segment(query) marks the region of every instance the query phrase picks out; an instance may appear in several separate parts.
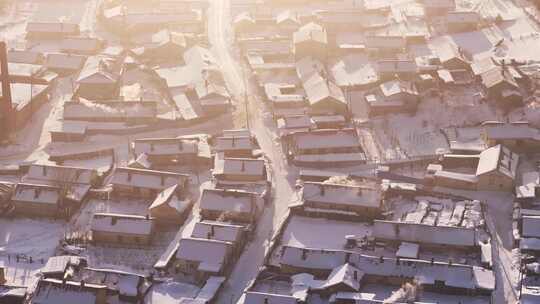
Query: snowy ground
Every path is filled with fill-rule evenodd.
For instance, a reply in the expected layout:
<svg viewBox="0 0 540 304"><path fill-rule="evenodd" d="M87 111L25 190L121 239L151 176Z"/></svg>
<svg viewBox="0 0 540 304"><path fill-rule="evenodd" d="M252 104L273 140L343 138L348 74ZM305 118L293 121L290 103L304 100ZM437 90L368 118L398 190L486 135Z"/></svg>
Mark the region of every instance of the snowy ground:
<svg viewBox="0 0 540 304"><path fill-rule="evenodd" d="M49 257L54 255L56 248L63 237L65 225L62 221L23 219L10 219L0 218L0 265L5 266L7 285L24 286L29 286L35 283L37 278L36 275ZM19 260L17 262L17 256L19 256Z"/></svg>

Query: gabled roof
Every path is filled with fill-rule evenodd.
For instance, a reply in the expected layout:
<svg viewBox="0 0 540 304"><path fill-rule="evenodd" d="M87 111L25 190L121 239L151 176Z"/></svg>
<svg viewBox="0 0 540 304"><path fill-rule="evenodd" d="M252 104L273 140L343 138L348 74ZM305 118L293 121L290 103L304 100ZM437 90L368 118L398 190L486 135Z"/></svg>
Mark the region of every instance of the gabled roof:
<svg viewBox="0 0 540 304"><path fill-rule="evenodd" d="M196 223L193 229L191 237L195 238L199 238L216 240L230 242L236 242L242 234L244 230L244 226L214 221L202 221Z"/></svg>
<svg viewBox="0 0 540 304"><path fill-rule="evenodd" d="M92 220L91 231L126 234L147 235L152 234L153 220L143 216L108 213L95 213Z"/></svg>
<svg viewBox="0 0 540 304"><path fill-rule="evenodd" d="M317 130L302 132L296 132L292 134L293 139L296 145L300 149L327 149L332 148L355 147L361 147L356 133L354 129L337 129L333 130Z"/></svg>
<svg viewBox="0 0 540 304"><path fill-rule="evenodd" d="M404 93L412 95L418 95L418 92L412 83L400 81L398 80L392 80L394 81L390 81L382 83L379 87L382 93L385 97L389 97L402 93Z"/></svg>
<svg viewBox="0 0 540 304"><path fill-rule="evenodd" d="M135 154L145 153L150 156L171 155L178 155L197 154L198 150L198 143L196 140L180 138L148 138L146 139L136 139L133 144Z"/></svg>
<svg viewBox="0 0 540 304"><path fill-rule="evenodd" d="M198 238L182 238L179 242L179 246L176 255L176 259L199 262L198 269L202 271L215 272L220 272L225 264L227 258L231 253L233 243L228 242Z"/></svg>
<svg viewBox="0 0 540 304"><path fill-rule="evenodd" d="M46 204L53 205L57 205L61 197L60 192L60 188L51 186L31 184L22 183L18 183L11 199L16 202L28 202Z"/></svg>
<svg viewBox="0 0 540 304"><path fill-rule="evenodd" d="M15 50L13 49L8 51L8 58L7 58L9 63L15 63L36 64L40 64L44 62L45 58L45 57L42 53L28 50Z"/></svg>
<svg viewBox="0 0 540 304"><path fill-rule="evenodd" d="M304 89L306 93L308 101L312 106L325 101L329 99L337 103L342 105L346 105L347 103L345 96L341 88L331 81L327 80L320 76L321 75L316 74L304 83Z"/></svg>
<svg viewBox="0 0 540 304"><path fill-rule="evenodd" d="M489 89L503 82L508 84L516 89L520 88L519 87L514 77L513 77L509 67L503 68L494 68L487 71L481 74L482 84L488 89Z"/></svg>
<svg viewBox="0 0 540 304"><path fill-rule="evenodd" d="M112 177L111 184L115 185L133 187L150 188L148 189L162 190L178 184L182 185L190 176L187 175L169 172L122 167L117 167L114 172Z"/></svg>
<svg viewBox="0 0 540 304"><path fill-rule="evenodd" d="M357 268L348 263L347 263L335 268L334 268L327 279L321 287L322 289L330 288L336 286L340 284L344 284L350 288L355 291L359 291L360 287L360 281L365 274Z"/></svg>
<svg viewBox="0 0 540 304"><path fill-rule="evenodd" d="M77 70L81 69L85 63L88 57L83 56L66 54L62 54L58 53L59 54L48 54L46 59L45 66L50 69L58 69Z"/></svg>
<svg viewBox="0 0 540 304"><path fill-rule="evenodd" d="M149 210L155 209L165 205L167 205L171 208L181 213L188 207L189 203L184 201L179 200L177 196L177 192L181 190L179 185L174 185L168 188L167 188L158 194L155 199L150 206Z"/></svg>
<svg viewBox="0 0 540 304"><path fill-rule="evenodd" d="M99 56L92 56L87 59L84 66L79 75L76 81L80 84L82 83L93 84L113 84L117 82L119 78L119 74L115 70L114 72L113 63L109 60Z"/></svg>
<svg viewBox="0 0 540 304"><path fill-rule="evenodd" d="M328 43L327 33L322 26L313 22L311 22L301 27L301 28L293 34L293 43L295 44L302 43L308 41L313 41L318 42L324 44Z"/></svg>
<svg viewBox="0 0 540 304"><path fill-rule="evenodd" d="M312 182L305 182L302 191L302 200L307 203L312 203L316 204L321 203L331 205L342 205L359 206L375 208L379 208L381 204L381 191L375 188L364 186L352 186L335 184Z"/></svg>
<svg viewBox="0 0 540 304"><path fill-rule="evenodd" d="M276 24L279 24L277 25L287 22L291 22L298 25L300 24L297 13L290 10L286 10L276 15Z"/></svg>
<svg viewBox="0 0 540 304"><path fill-rule="evenodd" d="M496 145L498 146L491 147L481 152L476 174L478 176L490 173L494 171L498 171L504 175L514 180L516 176L517 167L519 160L519 156L515 153L509 150L508 148L501 145Z"/></svg>
<svg viewBox="0 0 540 304"><path fill-rule="evenodd" d="M43 33L54 33L73 34L77 34L79 31L79 25L75 24L60 22L28 22L26 28L26 32Z"/></svg>
<svg viewBox="0 0 540 304"><path fill-rule="evenodd" d="M225 211L247 213L254 213L257 207L255 201L257 197L257 193L237 190L213 189L204 189L201 195L199 207L204 210Z"/></svg>
<svg viewBox="0 0 540 304"><path fill-rule="evenodd" d="M213 171L213 175L234 175L257 176L264 177L265 169L265 164L264 160L260 159L238 158L224 158L222 154L215 157L215 165Z"/></svg>

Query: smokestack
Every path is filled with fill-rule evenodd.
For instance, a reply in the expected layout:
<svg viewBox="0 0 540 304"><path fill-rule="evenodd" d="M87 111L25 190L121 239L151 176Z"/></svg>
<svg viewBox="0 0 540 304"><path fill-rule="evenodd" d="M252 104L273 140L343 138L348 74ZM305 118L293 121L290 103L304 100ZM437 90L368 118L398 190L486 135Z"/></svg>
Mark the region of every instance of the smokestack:
<svg viewBox="0 0 540 304"><path fill-rule="evenodd" d="M0 79L2 87L2 95L0 101L0 113L2 113L2 119L0 120L2 131L0 134L0 140L8 139L12 128L13 117L12 112L13 108L12 104L11 89L9 77L9 71L8 67L7 56L6 43L2 41L0 44Z"/></svg>

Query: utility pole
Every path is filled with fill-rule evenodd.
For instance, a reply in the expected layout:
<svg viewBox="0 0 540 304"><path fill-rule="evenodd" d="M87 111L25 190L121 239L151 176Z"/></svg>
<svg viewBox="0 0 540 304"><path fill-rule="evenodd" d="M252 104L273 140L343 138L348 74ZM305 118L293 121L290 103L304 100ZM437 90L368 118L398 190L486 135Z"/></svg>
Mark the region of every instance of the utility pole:
<svg viewBox="0 0 540 304"><path fill-rule="evenodd" d="M248 102L249 104L248 93L249 80L248 77L249 77L244 70L244 78L243 76L244 84L244 102L246 114L246 125L248 130L250 130L250 118L249 109Z"/></svg>

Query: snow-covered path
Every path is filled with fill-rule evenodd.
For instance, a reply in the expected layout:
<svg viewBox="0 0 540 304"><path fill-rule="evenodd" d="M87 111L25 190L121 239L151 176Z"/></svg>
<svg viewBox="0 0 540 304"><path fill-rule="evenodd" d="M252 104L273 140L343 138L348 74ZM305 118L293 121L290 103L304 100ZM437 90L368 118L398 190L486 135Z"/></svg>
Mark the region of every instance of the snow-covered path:
<svg viewBox="0 0 540 304"><path fill-rule="evenodd" d="M231 50L232 32L230 17L230 0L216 0L211 2L211 6L209 10L209 23L208 28L210 41L213 46L229 87L236 99L244 101L244 96L247 95L248 105L242 104L237 104L237 108L241 110L248 109L249 113L248 117L250 130L254 133L262 149L269 160L273 186L273 199L258 222L257 230L253 240L247 245L243 253L237 262L216 303L232 303L238 300L249 281L255 278L259 268L263 264L264 256L268 247L268 241L282 218L285 214L293 191L292 186L295 181L296 176L293 169L289 168L284 160L280 147L272 130L274 128L270 118L264 115L261 102L257 99L246 73L242 69L241 63L233 57Z"/></svg>

